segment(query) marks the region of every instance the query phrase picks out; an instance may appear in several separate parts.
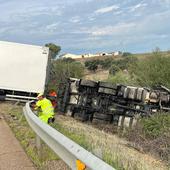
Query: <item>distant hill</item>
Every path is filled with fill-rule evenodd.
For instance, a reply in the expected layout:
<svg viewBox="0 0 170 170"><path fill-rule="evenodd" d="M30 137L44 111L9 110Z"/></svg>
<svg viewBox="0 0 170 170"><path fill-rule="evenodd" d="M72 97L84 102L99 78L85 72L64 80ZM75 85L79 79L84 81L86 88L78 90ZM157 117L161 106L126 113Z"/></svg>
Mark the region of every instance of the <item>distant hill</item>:
<svg viewBox="0 0 170 170"><path fill-rule="evenodd" d="M78 58L74 60L79 61L83 63L87 61L96 60L104 60L108 58L112 58L116 60L118 59L125 58L122 54L121 55L113 56L115 55L110 56L109 54L109 56L105 55L106 56L99 56L88 58ZM149 53L139 53L130 55L128 56L133 56L138 58L139 59L144 59L148 57L152 56L153 53L151 52ZM170 57L170 51L160 51L160 55L161 54L166 57Z"/></svg>

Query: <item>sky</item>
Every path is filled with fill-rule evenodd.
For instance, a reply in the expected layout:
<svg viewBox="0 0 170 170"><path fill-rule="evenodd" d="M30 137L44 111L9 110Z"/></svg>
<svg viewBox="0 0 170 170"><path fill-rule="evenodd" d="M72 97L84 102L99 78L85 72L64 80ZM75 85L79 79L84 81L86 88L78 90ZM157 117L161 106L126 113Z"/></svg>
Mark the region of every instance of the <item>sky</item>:
<svg viewBox="0 0 170 170"><path fill-rule="evenodd" d="M9 41L28 44L39 45L43 45L50 42L61 46L62 50L61 53L67 53L82 54L89 53L108 52L119 51L137 53L142 53L152 51L158 46L161 50L170 50L170 0L0 0L0 41Z"/></svg>

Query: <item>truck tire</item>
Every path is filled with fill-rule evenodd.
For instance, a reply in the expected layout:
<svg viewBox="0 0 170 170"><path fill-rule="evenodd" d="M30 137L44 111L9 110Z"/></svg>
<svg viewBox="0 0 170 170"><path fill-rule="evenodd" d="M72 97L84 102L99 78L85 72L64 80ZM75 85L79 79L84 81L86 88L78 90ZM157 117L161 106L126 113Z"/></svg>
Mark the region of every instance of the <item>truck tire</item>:
<svg viewBox="0 0 170 170"><path fill-rule="evenodd" d="M6 97L5 95L0 95L0 101L4 101Z"/></svg>
<svg viewBox="0 0 170 170"><path fill-rule="evenodd" d="M89 80L81 80L80 85L82 86L95 87L97 86L97 82L96 82Z"/></svg>
<svg viewBox="0 0 170 170"><path fill-rule="evenodd" d="M0 90L0 95L6 95L5 91L4 90Z"/></svg>

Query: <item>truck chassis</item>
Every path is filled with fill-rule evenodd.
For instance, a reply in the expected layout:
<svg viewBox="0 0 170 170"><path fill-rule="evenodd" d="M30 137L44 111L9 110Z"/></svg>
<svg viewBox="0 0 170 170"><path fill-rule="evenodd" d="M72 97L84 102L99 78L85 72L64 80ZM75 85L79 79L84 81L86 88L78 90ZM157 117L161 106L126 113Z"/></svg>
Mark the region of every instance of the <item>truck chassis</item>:
<svg viewBox="0 0 170 170"><path fill-rule="evenodd" d="M148 116L148 117L157 112L168 112L170 109L170 90L163 86L156 87L152 89L140 87L127 86L120 84L112 84L107 82L86 80L80 79L69 78L66 84L61 84L59 88L58 95L58 110L64 113L73 117L77 117L83 121L94 121L95 119L100 120L122 126L125 122L125 119L128 119L128 126L132 126L133 122L136 117L144 117Z"/></svg>

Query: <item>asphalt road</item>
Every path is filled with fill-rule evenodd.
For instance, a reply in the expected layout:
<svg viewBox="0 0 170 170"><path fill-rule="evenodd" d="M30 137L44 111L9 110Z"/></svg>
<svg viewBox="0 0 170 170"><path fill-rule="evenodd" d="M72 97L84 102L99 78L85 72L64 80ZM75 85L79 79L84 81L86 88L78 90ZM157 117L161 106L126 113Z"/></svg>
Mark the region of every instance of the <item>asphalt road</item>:
<svg viewBox="0 0 170 170"><path fill-rule="evenodd" d="M11 131L9 127L0 114L0 170L34 170L36 169L31 161L27 156L23 149Z"/></svg>

